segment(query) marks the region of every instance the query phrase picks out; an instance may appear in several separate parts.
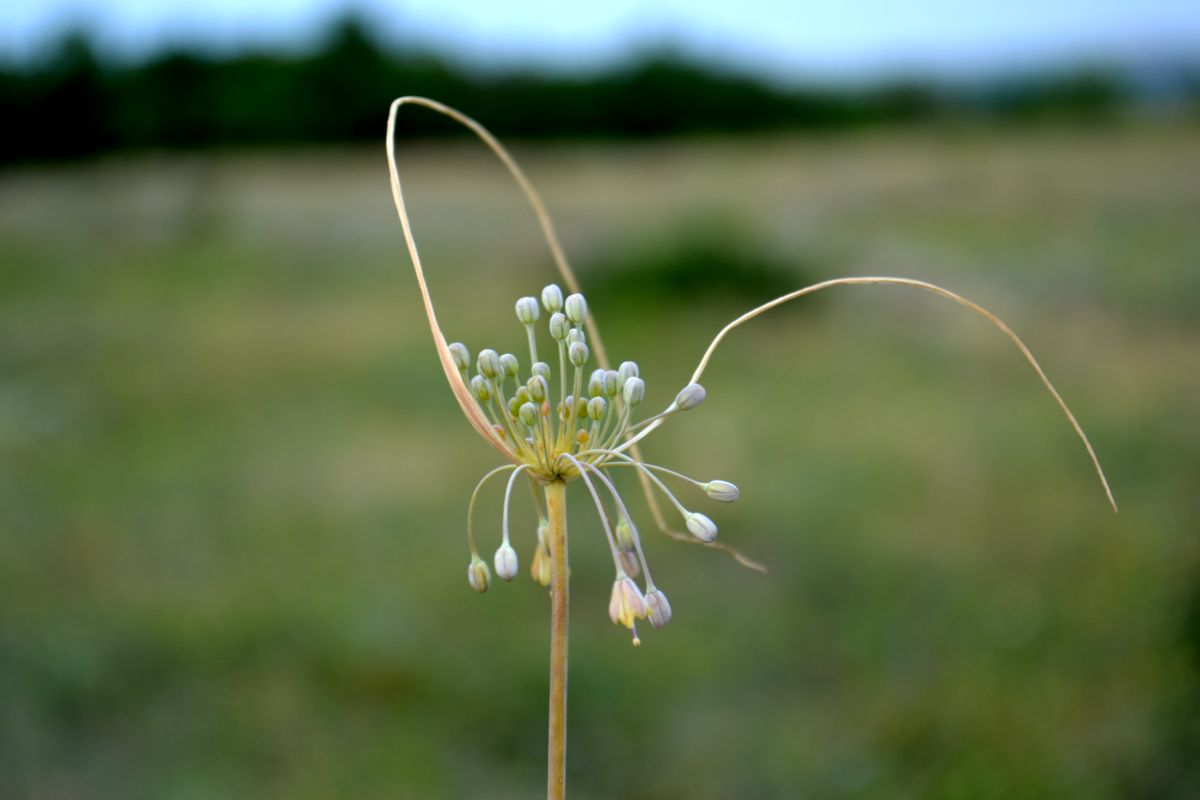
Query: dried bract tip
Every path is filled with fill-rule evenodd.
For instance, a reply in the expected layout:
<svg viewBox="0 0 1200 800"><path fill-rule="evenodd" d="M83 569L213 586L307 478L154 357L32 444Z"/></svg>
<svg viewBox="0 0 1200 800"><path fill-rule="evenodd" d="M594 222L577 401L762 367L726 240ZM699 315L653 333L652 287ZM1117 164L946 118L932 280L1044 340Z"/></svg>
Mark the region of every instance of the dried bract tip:
<svg viewBox="0 0 1200 800"><path fill-rule="evenodd" d="M697 383L692 383L683 388L675 399L674 404L678 410L685 411L694 408L702 403L706 396L706 391L703 386Z"/></svg>
<svg viewBox="0 0 1200 800"><path fill-rule="evenodd" d="M586 301L582 294L575 293L566 298L564 309L568 318L574 325L582 325L587 315L587 306Z"/></svg>
<svg viewBox="0 0 1200 800"><path fill-rule="evenodd" d="M716 524L709 517L697 512L688 512L685 516L685 523L688 530L694 536L701 541L706 542L712 542L717 537L718 531Z"/></svg>
<svg viewBox="0 0 1200 800"><path fill-rule="evenodd" d="M563 306L563 295L560 287L555 284L548 284L541 292L542 303L546 310L551 313L557 312L561 310Z"/></svg>
<svg viewBox="0 0 1200 800"><path fill-rule="evenodd" d="M518 573L518 557L514 548L510 544L506 543L496 550L494 559L494 563L497 575L505 581L510 581L514 579Z"/></svg>
<svg viewBox="0 0 1200 800"><path fill-rule="evenodd" d="M519 321L526 325L533 325L539 317L540 313L540 309L537 300L532 297L522 297L516 302L515 307L516 315Z"/></svg>
<svg viewBox="0 0 1200 800"><path fill-rule="evenodd" d="M468 580L471 587L476 591L480 593L484 593L488 590L490 583L490 572L485 562L477 556L473 556L468 568Z"/></svg>
<svg viewBox="0 0 1200 800"><path fill-rule="evenodd" d="M702 485L702 487L705 493L711 498L717 501L729 503L737 500L740 496L740 492L737 486L732 483L721 480L714 480Z"/></svg>
<svg viewBox="0 0 1200 800"><path fill-rule="evenodd" d="M645 601L647 609L647 617L653 627L660 629L670 621L672 614L671 607L666 596L661 590L654 588L645 595Z"/></svg>

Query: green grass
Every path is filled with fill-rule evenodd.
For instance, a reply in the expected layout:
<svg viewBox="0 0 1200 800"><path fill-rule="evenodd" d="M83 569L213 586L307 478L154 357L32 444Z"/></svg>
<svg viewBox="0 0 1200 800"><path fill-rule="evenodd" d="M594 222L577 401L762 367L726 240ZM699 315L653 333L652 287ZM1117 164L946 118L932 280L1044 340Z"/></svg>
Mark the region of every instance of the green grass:
<svg viewBox="0 0 1200 800"><path fill-rule="evenodd" d="M1200 791L1200 624L1200 424L1200 142L1193 129L1007 134L918 132L823 140L780 139L586 148L517 146L588 286L625 253L652 272L654 247L705 220L729 220L739 248L806 279L884 272L933 280L989 306L1027 339L1091 435L1123 507L1113 516L1069 427L1019 356L990 326L955 306L901 288L844 288L734 334L706 373L709 402L649 439L651 460L742 486L742 501L729 508L690 498L721 525L723 539L770 564L763 578L714 553L646 535L656 578L671 597L676 619L636 651L605 616L611 577L600 531L582 493L572 490L573 611L569 775L572 797L1191 797ZM476 479L496 460L458 415L436 364L389 197L381 152L154 158L6 172L0 185L0 796L25 798L392 797L536 797L544 781L548 601L526 577L479 597L466 587L465 503ZM499 168L467 144L401 154L416 226L447 335L472 347L520 348L511 302L554 278L529 213ZM718 327L751 300L690 287L686 300L593 305L613 357L640 361L651 408L670 401ZM481 532L489 553L498 539L498 495L484 496ZM515 533L525 576L533 535L530 510L518 506Z"/></svg>

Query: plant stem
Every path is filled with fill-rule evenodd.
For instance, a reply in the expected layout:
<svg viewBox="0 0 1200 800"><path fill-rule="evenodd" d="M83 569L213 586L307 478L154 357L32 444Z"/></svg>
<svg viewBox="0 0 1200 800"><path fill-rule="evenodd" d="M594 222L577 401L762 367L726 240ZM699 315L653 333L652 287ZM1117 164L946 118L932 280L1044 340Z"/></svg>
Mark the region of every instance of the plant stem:
<svg viewBox="0 0 1200 800"><path fill-rule="evenodd" d="M545 486L548 517L548 545L552 560L551 603L552 607L551 628L548 769L548 800L563 800L565 793L568 627L569 603L565 482L553 481Z"/></svg>

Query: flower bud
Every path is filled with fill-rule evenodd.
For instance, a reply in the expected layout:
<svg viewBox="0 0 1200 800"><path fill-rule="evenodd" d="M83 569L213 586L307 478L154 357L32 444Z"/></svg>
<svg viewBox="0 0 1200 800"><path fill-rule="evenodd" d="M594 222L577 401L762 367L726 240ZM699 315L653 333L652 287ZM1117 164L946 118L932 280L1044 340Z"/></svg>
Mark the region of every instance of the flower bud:
<svg viewBox="0 0 1200 800"><path fill-rule="evenodd" d="M589 379L587 387L589 396L594 397L598 397L602 395L604 391L604 370L598 369L592 373Z"/></svg>
<svg viewBox="0 0 1200 800"><path fill-rule="evenodd" d="M514 548L510 544L506 543L499 547L495 554L494 563L497 575L505 581L510 581L514 579L518 573L518 557Z"/></svg>
<svg viewBox="0 0 1200 800"><path fill-rule="evenodd" d="M548 550L544 544L539 543L535 550L531 565L531 575L533 579L543 586L547 586L550 584L552 575L552 561Z"/></svg>
<svg viewBox="0 0 1200 800"><path fill-rule="evenodd" d="M619 392L621 384L618 371L608 370L604 372L604 394L610 398L616 397Z"/></svg>
<svg viewBox="0 0 1200 800"><path fill-rule="evenodd" d="M622 551L618 553L618 559L622 569L632 578L637 578L641 572L639 560L636 553L630 552Z"/></svg>
<svg viewBox="0 0 1200 800"><path fill-rule="evenodd" d="M568 346L575 342L581 342L586 344L586 332L581 328L571 328L567 334L566 341Z"/></svg>
<svg viewBox="0 0 1200 800"><path fill-rule="evenodd" d="M587 415L589 398L581 397L575 401L576 405L575 414L577 418L581 419Z"/></svg>
<svg viewBox="0 0 1200 800"><path fill-rule="evenodd" d="M538 361L533 364L531 368L531 373L536 376L540 376L544 378L548 381L550 376L552 373L551 367L545 362Z"/></svg>
<svg viewBox="0 0 1200 800"><path fill-rule="evenodd" d="M510 417L516 418L518 414L521 403L515 396L507 401L507 409Z"/></svg>
<svg viewBox="0 0 1200 800"><path fill-rule="evenodd" d="M540 405L547 399L548 387L546 379L542 375L535 374L529 380L526 385L532 400Z"/></svg>
<svg viewBox="0 0 1200 800"><path fill-rule="evenodd" d="M653 588L644 596L647 610L647 616L652 626L660 630L670 621L672 613L670 605L664 593L657 588Z"/></svg>
<svg viewBox="0 0 1200 800"><path fill-rule="evenodd" d="M716 524L709 518L701 513L693 512L688 512L685 516L685 523L688 530L699 540L707 543L713 541L717 536L718 530Z"/></svg>
<svg viewBox="0 0 1200 800"><path fill-rule="evenodd" d="M487 403L491 398L491 393L489 383L480 375L475 375L470 382L470 389L477 399L482 403Z"/></svg>
<svg viewBox="0 0 1200 800"><path fill-rule="evenodd" d="M634 548L633 528L628 518L621 516L615 527L615 538L619 549L624 552L632 552Z"/></svg>
<svg viewBox="0 0 1200 800"><path fill-rule="evenodd" d="M594 421L598 421L603 419L607 411L607 401L602 397L594 397L589 400L587 407L587 416Z"/></svg>
<svg viewBox="0 0 1200 800"><path fill-rule="evenodd" d="M720 502L730 503L736 501L741 495L737 486L729 482L721 480L714 480L702 485L702 488L709 497Z"/></svg>
<svg viewBox="0 0 1200 800"><path fill-rule="evenodd" d="M490 572L485 562L477 556L473 556L468 568L468 580L471 587L476 591L480 593L484 593L488 590L490 583Z"/></svg>
<svg viewBox="0 0 1200 800"><path fill-rule="evenodd" d="M503 368L499 356L495 350L491 349L484 349L479 353L477 365L479 373L489 380L495 380L502 374Z"/></svg>
<svg viewBox="0 0 1200 800"><path fill-rule="evenodd" d="M643 619L646 615L646 609L645 600L635 582L627 576L623 576L615 581L610 599L609 614L614 624L621 624L632 629L636 619Z"/></svg>
<svg viewBox="0 0 1200 800"><path fill-rule="evenodd" d="M500 357L500 363L502 368L507 376L515 378L519 373L519 360L514 354L506 353Z"/></svg>
<svg viewBox="0 0 1200 800"><path fill-rule="evenodd" d="M629 361L625 361L620 364L618 371L620 385L623 387L626 381L632 377L638 377L640 374L638 366L635 362Z"/></svg>
<svg viewBox="0 0 1200 800"><path fill-rule="evenodd" d="M645 387L644 381L638 377L634 376L628 379L623 388L623 398L626 404L632 407L636 406L641 402L644 397Z"/></svg>
<svg viewBox="0 0 1200 800"><path fill-rule="evenodd" d="M537 300L532 297L522 297L516 302L515 307L516 315L519 321L526 325L533 325L539 317L540 311Z"/></svg>
<svg viewBox="0 0 1200 800"><path fill-rule="evenodd" d="M449 345L448 348L453 362L460 372L464 372L468 370L470 365L470 356L467 347L461 343L456 342Z"/></svg>
<svg viewBox="0 0 1200 800"><path fill-rule="evenodd" d="M556 312L551 315L549 322L549 330L552 337L557 341L562 341L566 339L569 329L569 322L564 314L560 312Z"/></svg>
<svg viewBox="0 0 1200 800"><path fill-rule="evenodd" d="M587 313L587 305L585 299L582 294L575 293L566 298L564 309L567 317L574 325L581 325L586 317Z"/></svg>
<svg viewBox="0 0 1200 800"><path fill-rule="evenodd" d="M571 364L577 367L581 367L587 360L589 354L587 345L582 342L576 341L569 346L568 353L568 358Z"/></svg>
<svg viewBox="0 0 1200 800"><path fill-rule="evenodd" d="M532 398L529 389L523 385L518 387L514 395L514 398L519 405L530 402Z"/></svg>
<svg viewBox="0 0 1200 800"><path fill-rule="evenodd" d="M571 395L567 395L559 405L559 410L560 418L565 421L575 404L575 398Z"/></svg>
<svg viewBox="0 0 1200 800"><path fill-rule="evenodd" d="M518 410L520 421L527 426L534 426L538 419L538 412L537 407L531 402L526 402L521 405Z"/></svg>
<svg viewBox="0 0 1200 800"><path fill-rule="evenodd" d="M563 306L563 295L561 289L555 284L550 284L543 288L541 295L543 305L547 311L552 313L560 311Z"/></svg>
<svg viewBox="0 0 1200 800"><path fill-rule="evenodd" d="M706 391L703 386L697 383L692 383L683 388L675 398L674 405L680 410L685 411L694 408L702 403L706 396Z"/></svg>

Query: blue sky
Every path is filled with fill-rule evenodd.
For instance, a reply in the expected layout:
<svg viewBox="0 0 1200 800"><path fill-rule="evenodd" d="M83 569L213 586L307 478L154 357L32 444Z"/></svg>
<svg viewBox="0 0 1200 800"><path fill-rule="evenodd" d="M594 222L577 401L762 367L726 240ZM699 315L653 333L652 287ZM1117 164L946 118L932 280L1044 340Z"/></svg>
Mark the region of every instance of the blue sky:
<svg viewBox="0 0 1200 800"><path fill-rule="evenodd" d="M467 2L463 0L358 0L351 5L364 11L392 36L405 36L482 64L513 63L587 67L605 63L650 44L669 42L696 55L763 70L781 77L806 74L865 75L898 70L949 72L1098 57L1141 59L1166 51L1200 53L1200 0L1009 0L1002 2L851 0L811 3L770 0L669 0L654 3L623 0L578 4L549 0L505 0L501 2ZM343 0L3 0L0 4L0 52L20 56L35 52L53 33L72 23L84 23L110 48L139 53L171 42L202 42L213 47L234 47L243 43L300 44L311 41L320 24L348 6Z"/></svg>

